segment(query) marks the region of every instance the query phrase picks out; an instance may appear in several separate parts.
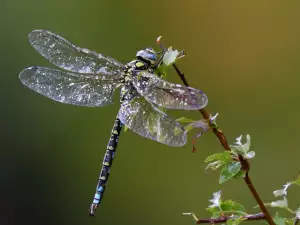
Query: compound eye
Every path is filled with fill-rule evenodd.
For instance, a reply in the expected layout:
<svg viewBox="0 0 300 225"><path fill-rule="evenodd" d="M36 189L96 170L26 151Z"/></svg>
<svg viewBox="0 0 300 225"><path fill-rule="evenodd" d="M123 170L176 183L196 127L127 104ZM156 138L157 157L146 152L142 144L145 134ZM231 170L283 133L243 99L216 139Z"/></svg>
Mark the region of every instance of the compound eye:
<svg viewBox="0 0 300 225"><path fill-rule="evenodd" d="M144 54L144 50L141 50L137 52L136 56L142 56Z"/></svg>
<svg viewBox="0 0 300 225"><path fill-rule="evenodd" d="M145 49L149 51L151 52L154 52L154 49L150 47Z"/></svg>
<svg viewBox="0 0 300 225"><path fill-rule="evenodd" d="M151 60L156 61L156 55L151 53L146 55L148 56L147 57Z"/></svg>

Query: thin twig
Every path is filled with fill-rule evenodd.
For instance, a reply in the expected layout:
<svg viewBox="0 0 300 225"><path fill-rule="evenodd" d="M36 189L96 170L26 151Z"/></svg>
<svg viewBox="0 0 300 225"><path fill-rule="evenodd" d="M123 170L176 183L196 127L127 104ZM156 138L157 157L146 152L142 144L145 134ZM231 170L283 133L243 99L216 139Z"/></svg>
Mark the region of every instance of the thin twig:
<svg viewBox="0 0 300 225"><path fill-rule="evenodd" d="M240 156L239 158L241 162L243 170L246 171L246 175L244 179L253 196L261 209L265 216L265 218L269 224L270 225L275 225L275 224L272 218L264 205L262 200L261 199L254 186L253 185L248 173L249 173L250 166L247 160ZM225 135L222 130L218 127L212 127L212 130L219 140L225 150L230 150L230 147L225 136ZM172 65L181 79L185 86L189 86L189 85L183 73L179 70L178 66L174 63ZM198 111L202 114L202 115L204 119L209 120L211 115L209 111L205 108L203 108ZM166 50L163 45L159 42L161 48L165 51L167 51Z"/></svg>
<svg viewBox="0 0 300 225"><path fill-rule="evenodd" d="M206 224L204 223L215 224L227 222L230 219L234 219L234 218L229 216L225 216L223 217L222 217L214 219L199 219L197 222L197 224ZM243 217L245 220L246 221L261 220L266 219L264 214L262 213L257 213L259 214L248 215Z"/></svg>
<svg viewBox="0 0 300 225"><path fill-rule="evenodd" d="M258 204L260 208L264 214L266 219L270 225L275 225L275 224L271 216L267 210L264 204L256 190L250 178L248 173L246 173L246 175L244 179L253 196Z"/></svg>
<svg viewBox="0 0 300 225"><path fill-rule="evenodd" d="M297 218L296 218L293 224L293 225L297 225L300 220Z"/></svg>

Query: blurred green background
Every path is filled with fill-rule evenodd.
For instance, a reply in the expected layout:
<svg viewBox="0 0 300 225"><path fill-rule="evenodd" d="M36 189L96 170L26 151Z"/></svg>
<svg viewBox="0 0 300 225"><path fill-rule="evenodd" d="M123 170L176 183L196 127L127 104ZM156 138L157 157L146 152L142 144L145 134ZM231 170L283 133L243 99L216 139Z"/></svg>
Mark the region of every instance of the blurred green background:
<svg viewBox="0 0 300 225"><path fill-rule="evenodd" d="M231 144L238 135L248 133L252 135L252 146L258 155L252 162L251 177L264 201L273 201L272 192L299 173L300 167L299 131L300 119L300 50L300 1L198 1L151 1L51 0L1 0L0 28L1 72L1 102L0 225L39 224L48 225L69 224L76 225L89 224L168 225L194 224L191 218L182 216L182 212L194 212L200 217L209 217L205 210L212 193L221 189L225 198L231 198L244 204L249 212L259 212L253 208L256 204L242 180L229 182L218 186L218 173L208 174L204 171L205 166L203 162L207 155L223 150L218 141L211 133L207 133L197 142L197 154L192 154L191 133L187 145L181 148L171 148L141 137L130 131L121 134L120 141L105 196L95 218L88 217L88 207L92 200L100 168L112 125L119 107L117 94L113 105L101 108L82 108L56 103L25 88L18 80L18 74L22 69L32 65L52 66L31 47L27 40L28 33L35 29L46 29L59 34L79 46L89 48L113 57L125 63L133 59L137 50L150 46L155 47L156 36L163 35L164 43L186 51L187 56L179 62L179 67L184 71L191 86L204 90L209 97L209 109L220 114L218 121ZM290 202L292 207L300 206L299 189L292 188ZM198 112L172 112L172 116L183 116L200 119ZM182 82L172 69L167 80L178 83Z"/></svg>

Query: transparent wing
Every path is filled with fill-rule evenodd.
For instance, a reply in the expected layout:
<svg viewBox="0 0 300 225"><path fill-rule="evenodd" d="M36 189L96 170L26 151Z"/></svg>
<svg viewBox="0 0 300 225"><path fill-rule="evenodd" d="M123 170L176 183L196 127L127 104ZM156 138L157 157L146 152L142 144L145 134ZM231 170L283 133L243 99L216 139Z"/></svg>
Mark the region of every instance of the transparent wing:
<svg viewBox="0 0 300 225"><path fill-rule="evenodd" d="M140 135L145 137L159 142L171 146L183 146L186 142L186 132L179 123L174 119L164 113L140 96L136 96L132 101L126 101L122 104L118 114L119 120L129 128Z"/></svg>
<svg viewBox="0 0 300 225"><path fill-rule="evenodd" d="M112 103L113 92L120 84L120 79L118 76L100 75L85 75L68 72L42 67L29 67L21 72L19 75L21 82L26 86L35 91L56 101L67 104L71 104L80 106L95 107L101 106Z"/></svg>
<svg viewBox="0 0 300 225"><path fill-rule="evenodd" d="M43 56L52 63L59 67L72 72L82 73L97 74L103 74L110 75L119 74L123 72L124 65L114 59L84 48L77 47L60 36L45 30L34 30L29 34L28 38L31 45Z"/></svg>
<svg viewBox="0 0 300 225"><path fill-rule="evenodd" d="M189 87L186 87L178 84L174 84L161 79L155 75L146 71L142 71L133 76L133 83L138 92L143 96L149 101L163 107L168 108L176 109L195 110L203 108L207 105L208 99L206 95L200 90Z"/></svg>

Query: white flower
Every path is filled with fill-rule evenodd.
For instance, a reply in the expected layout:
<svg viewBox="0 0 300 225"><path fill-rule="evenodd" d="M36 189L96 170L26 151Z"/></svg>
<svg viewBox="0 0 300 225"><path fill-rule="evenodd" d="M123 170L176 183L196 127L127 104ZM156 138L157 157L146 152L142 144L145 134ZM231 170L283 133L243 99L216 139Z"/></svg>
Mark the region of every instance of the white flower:
<svg viewBox="0 0 300 225"><path fill-rule="evenodd" d="M285 188L278 190L276 190L272 193L276 196L274 197L285 196L287 195L287 191L288 187L293 183L289 182L286 184L282 186Z"/></svg>
<svg viewBox="0 0 300 225"><path fill-rule="evenodd" d="M253 158L255 156L255 152L253 151L251 151L246 154L246 158L249 159Z"/></svg>
<svg viewBox="0 0 300 225"><path fill-rule="evenodd" d="M220 207L221 203L221 191L219 191L214 193L213 194L213 198L209 200L212 204L213 203L214 204L207 206L210 208L216 207Z"/></svg>
<svg viewBox="0 0 300 225"><path fill-rule="evenodd" d="M249 151L250 150L251 138L249 134L247 134L246 137L246 141L243 145L242 141L241 143L243 134L237 138L236 139L235 145L231 146L233 148L231 149L234 153L239 154L240 154L245 158L249 159L254 157L255 156L255 152L251 152L248 156L247 154Z"/></svg>
<svg viewBox="0 0 300 225"><path fill-rule="evenodd" d="M300 220L300 206L296 212L296 218Z"/></svg>
<svg viewBox="0 0 300 225"><path fill-rule="evenodd" d="M216 115L210 117L210 120L212 123L215 122L216 119L218 115L218 113L214 114Z"/></svg>
<svg viewBox="0 0 300 225"><path fill-rule="evenodd" d="M236 139L236 144L240 146L242 145L241 141L242 137L242 135L237 138Z"/></svg>
<svg viewBox="0 0 300 225"><path fill-rule="evenodd" d="M164 54L163 59L163 63L168 66L169 65L170 65L175 62L176 59L179 53L178 50L172 50L172 47L169 47L166 53Z"/></svg>
<svg viewBox="0 0 300 225"><path fill-rule="evenodd" d="M287 197L286 199L285 195L283 200L279 200L274 202L271 202L270 205L271 207L275 207L284 208L288 207Z"/></svg>

